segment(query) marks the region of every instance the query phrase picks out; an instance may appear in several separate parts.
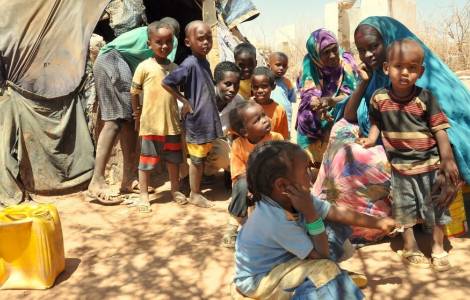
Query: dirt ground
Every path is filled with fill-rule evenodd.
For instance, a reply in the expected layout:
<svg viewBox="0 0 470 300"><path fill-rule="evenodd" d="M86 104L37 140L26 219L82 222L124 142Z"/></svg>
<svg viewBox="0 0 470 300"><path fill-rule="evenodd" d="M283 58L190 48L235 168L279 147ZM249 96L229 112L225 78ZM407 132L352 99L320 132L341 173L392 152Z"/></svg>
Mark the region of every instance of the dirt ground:
<svg viewBox="0 0 470 300"><path fill-rule="evenodd" d="M190 205L180 206L170 201L169 182L160 182L152 205L153 213L141 214L123 205L107 207L88 202L82 193L52 198L35 198L38 201L55 203L59 210L63 227L66 261L66 269L57 279L55 286L48 290L40 291L0 291L0 299L56 299L101 299L230 299L229 287L233 274L233 250L220 247L220 243L226 223L229 194L224 190L221 174L215 184L205 190L207 198L215 200L215 207L208 209L198 208ZM396 253L402 246L400 237L359 249L351 259L341 264L343 268L366 274L369 280L369 286L363 290L367 299L447 299L452 300L469 299L470 289L470 236L451 239L447 244L453 269L445 273L436 273L430 270L420 270L405 267ZM426 255L430 256L430 246L421 233L418 240ZM466 76L463 80L470 88L470 80ZM121 168L113 168L113 172L119 173ZM294 105L294 119L297 109Z"/></svg>
<svg viewBox="0 0 470 300"><path fill-rule="evenodd" d="M38 201L54 202L59 210L63 227L66 261L66 270L58 278L54 287L43 291L0 291L0 299L230 299L229 286L233 273L233 251L219 246L227 216L226 211L229 195L224 191L221 174L215 184L206 190L207 196L215 200L216 206L207 210L189 205L180 206L170 201L168 182L158 188L156 198L152 203L153 213L141 214L123 205L107 207L88 202L82 193L52 198L43 198ZM405 268L395 252L400 248L400 238L378 244L364 247L357 251L353 258L342 265L348 269L366 273L370 283L364 291L368 299L467 299L470 292L470 238L452 238L449 245L453 270L439 275L429 270L416 270ZM429 253L429 246L424 246Z"/></svg>

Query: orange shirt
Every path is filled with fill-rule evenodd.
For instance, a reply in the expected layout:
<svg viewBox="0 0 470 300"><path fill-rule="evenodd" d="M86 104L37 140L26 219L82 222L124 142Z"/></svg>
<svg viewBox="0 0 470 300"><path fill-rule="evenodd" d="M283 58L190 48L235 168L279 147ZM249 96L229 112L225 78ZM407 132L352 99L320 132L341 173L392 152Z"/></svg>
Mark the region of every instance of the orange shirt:
<svg viewBox="0 0 470 300"><path fill-rule="evenodd" d="M239 137L233 141L231 152L230 161L230 166L232 181L235 182L239 176L245 175L246 171L247 163L249 155L252 152L256 145L267 141L276 140L284 140L283 136L276 132L270 132L260 141L256 144L250 143L247 138L243 137Z"/></svg>
<svg viewBox="0 0 470 300"><path fill-rule="evenodd" d="M285 140L289 140L289 133L287 115L284 109L279 105L273 101L269 104L265 105L261 105L263 108L266 114L271 120L272 127L272 131L279 133L283 136Z"/></svg>

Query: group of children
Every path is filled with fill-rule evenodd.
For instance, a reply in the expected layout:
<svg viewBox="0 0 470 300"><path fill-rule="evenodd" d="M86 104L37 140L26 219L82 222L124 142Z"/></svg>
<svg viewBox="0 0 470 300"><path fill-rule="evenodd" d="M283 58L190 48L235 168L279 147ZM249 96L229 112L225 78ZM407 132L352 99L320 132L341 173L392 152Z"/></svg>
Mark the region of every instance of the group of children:
<svg viewBox="0 0 470 300"><path fill-rule="evenodd" d="M247 194L246 186L240 190L237 178L244 176L246 163L249 153L243 145L239 146L240 141L249 136L246 132L244 116L240 116L242 124L232 125L234 121L233 111L244 111L246 105L257 105L258 110L266 114L269 126L268 133L272 128L278 139L289 139L289 123L285 108L291 111L291 102L295 100L295 94L291 83L284 76L287 69L287 56L281 52L272 54L276 74L267 67L256 67L256 50L251 44L241 43L235 50L235 63L223 62L215 67L215 81L206 57L212 47L212 37L210 27L201 21L193 21L185 29L185 42L192 52L178 67L167 59L168 54L172 52L173 35L171 26L164 22L158 21L147 26L149 48L154 52L154 56L140 63L133 76L131 92L133 113L141 140L141 152L139 160L139 173L140 199L134 203L140 211L150 211L148 184L150 173L160 161L166 162L170 179L173 200L180 204L190 203L203 207L211 207L212 203L201 194L201 181L204 173L205 161L213 149L213 143L219 139L231 140L235 139L236 143L231 152L231 165L235 199ZM190 194L188 199L180 192L179 175L179 167L184 161L185 149L190 159L189 170ZM281 81L284 85L278 101L285 106L281 106L271 99L271 92L276 88L276 81ZM249 93L239 94L242 87L248 88ZM254 137L251 142L263 139L264 135ZM143 92L143 102L138 98ZM219 153L226 156L230 153ZM242 155L241 161L236 159ZM181 104L178 109L178 100Z"/></svg>
<svg viewBox="0 0 470 300"><path fill-rule="evenodd" d="M289 142L293 103L296 97L293 85L284 77L289 60L284 53L274 52L268 59L269 67L257 67L255 47L248 43L239 44L234 51L235 62L222 62L215 67L214 78L206 57L212 47L211 27L201 21L193 21L185 28L185 43L193 52L178 67L166 58L172 50L173 30L167 23L157 21L148 25L148 45L155 55L142 62L136 69L131 88L133 112L141 140L141 151L138 168L141 197L136 205L142 211L150 211L148 192L149 174L161 160L167 163L173 200L180 204L190 203L207 208L212 204L201 194L201 183L206 159L212 150L214 141L224 138L230 145L230 168L232 184L232 197L228 211L238 222L230 223L222 243L227 246L236 245L236 265L235 284L238 291L247 296L259 296L267 279L276 267L296 258L300 260L326 258L339 261L343 256L350 231L339 223L380 229L389 234L399 225L404 225L404 255L415 265L425 265L427 261L418 249L413 234L412 227L423 211L426 224L433 228L433 265L441 270L450 268L443 246L442 225L450 220L446 212L447 199L443 200L439 191L430 191L440 169L451 176L451 180L457 185L459 175L445 130L449 125L432 94L414 85L422 74L424 53L419 44L411 40L397 41L390 47L384 68L391 81L390 88L377 91L371 102L370 117L373 123L369 136L357 141L367 147L374 145L381 131L383 143L394 171L392 175L394 218L378 218L333 205L310 196L311 161L300 147ZM335 283L337 295L346 295L350 299L362 298L362 294L351 282L347 274L342 271L329 281ZM179 190L179 167L186 159L186 150L190 159L189 176L191 193L188 198ZM329 285L317 286L306 278L293 290L296 295L307 295ZM249 207L254 205L255 209L248 215ZM425 193L434 195L432 201ZM143 98L142 105L139 96L142 92Z"/></svg>

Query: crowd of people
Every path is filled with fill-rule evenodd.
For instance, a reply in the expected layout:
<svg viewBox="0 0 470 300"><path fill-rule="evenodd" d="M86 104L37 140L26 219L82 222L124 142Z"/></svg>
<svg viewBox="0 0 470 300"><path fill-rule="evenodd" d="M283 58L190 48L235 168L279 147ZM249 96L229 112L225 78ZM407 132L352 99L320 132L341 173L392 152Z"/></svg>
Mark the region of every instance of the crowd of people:
<svg viewBox="0 0 470 300"><path fill-rule="evenodd" d="M219 62L212 73L207 57L213 42L211 27L202 21L191 21L184 30L185 44L192 52L179 66L173 62L180 30L178 23L172 18L166 18L123 34L102 48L93 68L103 127L97 142L95 171L88 189L89 196L105 205L123 202L122 195L138 188L141 196L127 202L143 213L151 212L149 177L159 164L164 162L168 171L173 201L181 205L190 204L205 208L214 206L200 191L204 178L223 169L227 187L231 189L227 226L221 245L235 248L235 274L233 283L236 294L258 299L280 299L287 295L299 299L362 299L363 295L352 275L335 264L352 256L351 240L375 241L391 233L401 233L405 245L399 253L406 263L413 266L444 271L451 268L443 243L444 235L443 226L450 222L448 206L463 182L470 182L470 146L465 142L470 133L470 93L445 64L402 24L390 17L368 17L356 28L354 38L361 63L357 62L352 54L341 49L334 34L325 29L314 30L307 40L301 75L296 86L285 76L289 63L289 57L283 52L272 52L267 60L269 66L257 66L256 48L246 41L234 48L234 62ZM123 154L124 170L120 191L115 194L106 186L104 174L114 141L119 136ZM413 234L413 226L421 223L432 241L432 256L430 260L420 251ZM182 190L184 169L188 169L189 195ZM296 120L292 109L298 93L300 99ZM138 186L133 183L134 173L138 173ZM296 143L289 142L296 132ZM138 135L140 147L135 147Z"/></svg>

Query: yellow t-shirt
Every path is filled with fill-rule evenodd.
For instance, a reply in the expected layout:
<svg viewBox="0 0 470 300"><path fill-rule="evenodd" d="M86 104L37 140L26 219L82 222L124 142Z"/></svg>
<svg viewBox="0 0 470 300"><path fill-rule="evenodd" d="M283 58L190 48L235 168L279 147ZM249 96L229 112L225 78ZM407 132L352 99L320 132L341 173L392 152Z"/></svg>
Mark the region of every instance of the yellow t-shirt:
<svg viewBox="0 0 470 300"><path fill-rule="evenodd" d="M141 62L138 66L133 77L131 89L131 94L139 94L143 92L143 102L140 120L140 129L139 136L150 135L174 135L181 134L181 126L176 99L162 87L161 83L165 77L178 66L172 62L166 65L159 64L153 57Z"/></svg>
<svg viewBox="0 0 470 300"><path fill-rule="evenodd" d="M251 79L247 79L245 80L240 80L239 96L240 94L245 100L249 100L251 97Z"/></svg>
<svg viewBox="0 0 470 300"><path fill-rule="evenodd" d="M256 144L250 143L247 138L243 137L239 137L233 141L231 152L230 161L230 169L231 173L232 181L235 182L239 176L245 175L249 155L257 145L267 141L280 140L284 140L283 136L276 132L270 132L260 141Z"/></svg>

